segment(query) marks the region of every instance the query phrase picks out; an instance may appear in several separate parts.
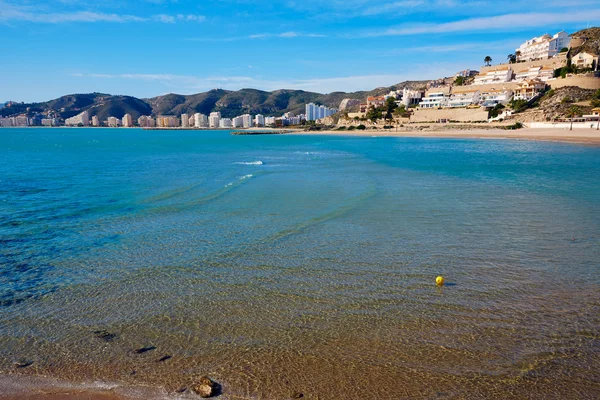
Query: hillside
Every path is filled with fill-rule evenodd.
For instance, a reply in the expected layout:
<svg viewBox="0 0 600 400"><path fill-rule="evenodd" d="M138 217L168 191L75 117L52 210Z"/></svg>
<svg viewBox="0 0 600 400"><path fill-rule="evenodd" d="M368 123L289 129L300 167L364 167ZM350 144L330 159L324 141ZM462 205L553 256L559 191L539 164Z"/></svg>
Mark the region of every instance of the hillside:
<svg viewBox="0 0 600 400"><path fill-rule="evenodd" d="M581 52L585 52L597 55L600 55L600 28L596 27L582 30L572 34L572 38L581 39L584 41L580 46L572 47L570 51L570 56L575 56Z"/></svg>
<svg viewBox="0 0 600 400"><path fill-rule="evenodd" d="M276 116L286 112L303 113L307 103L313 102L337 109L344 98L352 98L364 101L366 97L385 94L392 90L407 88L424 88L428 81L406 81L390 87L377 88L370 91L362 91L349 93L337 92L326 94L296 90L283 89L270 92L253 89L243 89L236 91L216 89L201 93L190 95L169 94L146 99L140 99L130 96L117 96L103 93L73 94L45 102L35 103L16 103L0 109L0 115L6 116L47 112L51 112L63 118L68 118L87 110L92 116L97 115L100 120L105 120L110 116L121 118L128 113L135 119L142 115L174 115L202 113L207 115L214 111L220 111L224 117L232 117L246 113Z"/></svg>

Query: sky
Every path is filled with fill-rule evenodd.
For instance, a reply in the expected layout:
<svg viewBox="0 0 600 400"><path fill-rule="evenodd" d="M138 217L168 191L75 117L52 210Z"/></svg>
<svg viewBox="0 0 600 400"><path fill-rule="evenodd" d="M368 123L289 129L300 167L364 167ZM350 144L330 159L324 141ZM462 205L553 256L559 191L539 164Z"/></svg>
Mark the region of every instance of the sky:
<svg viewBox="0 0 600 400"><path fill-rule="evenodd" d="M369 90L407 80L433 79L452 75L463 69L479 69L485 56L491 56L494 63L502 62L525 40L547 33L553 34L561 30L571 33L589 26L600 26L600 4L598 0L545 1L431 0L287 0L279 1L247 0L214 0L210 2L185 0L0 0L0 101L46 101L66 94L98 92L147 98L168 93L191 94L218 88L233 90L252 88L264 90L297 89L319 92Z"/></svg>

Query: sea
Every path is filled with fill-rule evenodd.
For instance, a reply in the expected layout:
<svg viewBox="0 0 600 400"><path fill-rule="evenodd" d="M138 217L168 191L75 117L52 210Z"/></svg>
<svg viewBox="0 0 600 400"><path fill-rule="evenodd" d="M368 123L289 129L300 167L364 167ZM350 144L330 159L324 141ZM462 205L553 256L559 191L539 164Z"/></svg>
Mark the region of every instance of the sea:
<svg viewBox="0 0 600 400"><path fill-rule="evenodd" d="M522 140L415 138L326 135L233 135L226 131L57 128L0 128L0 372L4 383L29 377L55 379L58 385L108 388L135 398L194 398L192 386L199 376L208 376L221 385L220 399L600 399L600 146ZM435 286L437 276L445 277L445 286Z"/></svg>

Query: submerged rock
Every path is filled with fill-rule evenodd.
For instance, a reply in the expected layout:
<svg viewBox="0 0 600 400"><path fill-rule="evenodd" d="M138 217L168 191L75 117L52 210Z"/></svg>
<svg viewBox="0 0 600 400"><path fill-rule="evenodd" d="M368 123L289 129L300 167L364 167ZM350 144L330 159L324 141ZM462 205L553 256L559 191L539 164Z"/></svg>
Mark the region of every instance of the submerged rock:
<svg viewBox="0 0 600 400"><path fill-rule="evenodd" d="M170 355L166 355L157 360L157 362L163 362L172 358L172 356Z"/></svg>
<svg viewBox="0 0 600 400"><path fill-rule="evenodd" d="M15 363L15 367L21 369L21 368L25 368L31 366L34 362L30 360L20 360Z"/></svg>
<svg viewBox="0 0 600 400"><path fill-rule="evenodd" d="M140 354L147 353L145 352L151 351L156 349L156 347L154 346L147 346L135 350L135 353Z"/></svg>
<svg viewBox="0 0 600 400"><path fill-rule="evenodd" d="M209 378L205 376L199 379L198 383L194 384L192 390L203 398L208 398L220 394L221 389L220 385Z"/></svg>
<svg viewBox="0 0 600 400"><path fill-rule="evenodd" d="M300 399L304 397L304 394L300 392L296 391L292 393L291 398L292 399Z"/></svg>
<svg viewBox="0 0 600 400"><path fill-rule="evenodd" d="M93 332L96 338L103 340L107 342L112 342L115 338L116 340L117 335L113 333L111 333L105 330L97 330Z"/></svg>

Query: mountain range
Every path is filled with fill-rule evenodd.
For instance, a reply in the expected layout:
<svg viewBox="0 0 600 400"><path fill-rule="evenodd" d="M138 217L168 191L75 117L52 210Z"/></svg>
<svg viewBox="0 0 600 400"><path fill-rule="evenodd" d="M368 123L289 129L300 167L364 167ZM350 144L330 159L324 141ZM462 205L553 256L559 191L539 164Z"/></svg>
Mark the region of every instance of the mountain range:
<svg viewBox="0 0 600 400"><path fill-rule="evenodd" d="M306 104L311 102L329 107L338 108L342 99L349 98L365 101L366 97L386 94L391 90L401 89L405 87L412 89L425 87L428 81L405 81L393 86L376 88L370 91L362 91L349 93L339 92L324 94L299 90L278 90L270 92L253 89L243 89L236 91L216 89L201 93L189 95L170 94L144 99L129 96L98 93L66 95L50 101L35 103L12 103L8 106L0 109L1 116L52 112L62 118L68 118L87 110L91 116L96 115L102 121L111 116L120 118L129 113L135 120L142 115L175 115L201 113L207 115L214 111L221 112L223 117L233 117L244 114L262 114L266 116L278 116L286 112L303 113Z"/></svg>

